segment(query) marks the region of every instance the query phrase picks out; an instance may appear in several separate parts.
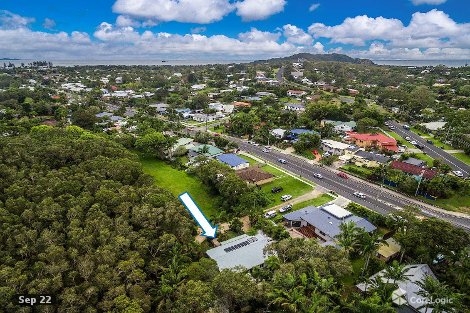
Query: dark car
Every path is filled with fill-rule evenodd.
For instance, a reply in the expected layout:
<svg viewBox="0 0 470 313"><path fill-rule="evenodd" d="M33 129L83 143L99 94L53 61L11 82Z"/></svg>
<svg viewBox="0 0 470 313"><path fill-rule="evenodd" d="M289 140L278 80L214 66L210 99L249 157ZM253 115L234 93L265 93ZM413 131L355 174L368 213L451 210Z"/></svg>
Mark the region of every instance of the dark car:
<svg viewBox="0 0 470 313"><path fill-rule="evenodd" d="M272 193L278 193L284 190L283 189L282 187L273 187L271 190Z"/></svg>
<svg viewBox="0 0 470 313"><path fill-rule="evenodd" d="M424 149L424 145L420 144L416 144L415 146L420 149Z"/></svg>
<svg viewBox="0 0 470 313"><path fill-rule="evenodd" d="M340 172L336 174L338 175L336 176L343 178L344 179L348 179L349 178L348 175L342 172Z"/></svg>
<svg viewBox="0 0 470 313"><path fill-rule="evenodd" d="M430 140L425 141L429 144L434 145L434 142L431 140Z"/></svg>

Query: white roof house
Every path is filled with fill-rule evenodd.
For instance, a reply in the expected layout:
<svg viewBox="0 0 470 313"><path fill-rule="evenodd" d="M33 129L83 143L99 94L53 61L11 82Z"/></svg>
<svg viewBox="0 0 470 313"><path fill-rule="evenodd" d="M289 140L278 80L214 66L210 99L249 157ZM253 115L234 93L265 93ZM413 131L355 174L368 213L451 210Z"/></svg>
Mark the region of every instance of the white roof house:
<svg viewBox="0 0 470 313"><path fill-rule="evenodd" d="M350 146L349 144L344 143L332 140L331 140L326 139L321 141L322 148L325 152L329 152L330 154L339 155L343 155L345 152Z"/></svg>
<svg viewBox="0 0 470 313"><path fill-rule="evenodd" d="M279 138L283 138L286 132L286 130L278 128L279 129L275 129L271 130L271 134L276 137Z"/></svg>
<svg viewBox="0 0 470 313"><path fill-rule="evenodd" d="M445 122L430 122L428 123L422 123L421 125L425 127L429 130L434 131L436 131L440 129L443 129L447 123Z"/></svg>
<svg viewBox="0 0 470 313"><path fill-rule="evenodd" d="M208 256L212 259L216 261L220 270L227 269L234 269L240 267L248 270L264 263L268 256L264 252L265 247L269 245L272 241L272 239L268 237L261 232L254 236L242 235L223 242L222 241L220 246L207 251Z"/></svg>

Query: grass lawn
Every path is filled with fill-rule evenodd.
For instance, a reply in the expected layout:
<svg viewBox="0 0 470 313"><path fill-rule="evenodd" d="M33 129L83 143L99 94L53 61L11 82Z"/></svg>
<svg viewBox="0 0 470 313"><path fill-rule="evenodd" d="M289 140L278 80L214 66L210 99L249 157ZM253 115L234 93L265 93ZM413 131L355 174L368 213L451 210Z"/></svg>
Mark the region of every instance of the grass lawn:
<svg viewBox="0 0 470 313"><path fill-rule="evenodd" d="M221 133L220 134L224 132L225 128L225 126L220 126L216 128L214 127L209 127L208 129L213 132L217 133Z"/></svg>
<svg viewBox="0 0 470 313"><path fill-rule="evenodd" d="M168 190L173 193L176 197L184 192L189 192L196 202L201 208L208 218L213 216L217 209L216 204L218 200L216 196L210 194L208 189L195 177L193 177L184 172L173 168L164 162L153 158L146 158L142 157L140 161L143 167L144 172L154 177L155 181L155 184Z"/></svg>
<svg viewBox="0 0 470 313"><path fill-rule="evenodd" d="M435 200L435 201L422 198L423 199L428 203L437 205L447 210L452 211L465 213L470 214L470 196L466 195L457 194L452 197L448 199L439 199Z"/></svg>
<svg viewBox="0 0 470 313"><path fill-rule="evenodd" d="M370 169L354 165L355 164L348 164L341 167L344 171L354 174L359 175L363 177L367 177L373 173L374 172Z"/></svg>
<svg viewBox="0 0 470 313"><path fill-rule="evenodd" d="M402 137L396 133L389 130L386 131L386 132L395 139L396 139L399 145L403 145L409 148L414 149L415 149L415 145L414 147L410 142L407 141Z"/></svg>
<svg viewBox="0 0 470 313"><path fill-rule="evenodd" d="M280 196L290 194L294 198L298 197L308 192L313 190L313 187L286 174L278 170L271 166L267 165L267 166L262 167L263 170L272 174L276 176L275 180L269 183L262 186L261 188L272 200L269 206L274 206L278 205L282 203ZM271 189L280 185L284 190L280 193L276 194L272 194Z"/></svg>
<svg viewBox="0 0 470 313"><path fill-rule="evenodd" d="M465 163L469 165L470 165L470 156L464 153L458 153L454 154L451 154L455 157Z"/></svg>
<svg viewBox="0 0 470 313"><path fill-rule="evenodd" d="M333 200L335 198L327 194L324 194L320 196L319 197L302 202L298 203L293 205L293 207L292 211L295 211L304 208L308 206L313 206L317 207L325 204Z"/></svg>
<svg viewBox="0 0 470 313"><path fill-rule="evenodd" d="M433 160L435 160L428 155L423 153L417 153L419 154L415 154L417 158L421 160L426 161L428 166L432 167L433 165Z"/></svg>
<svg viewBox="0 0 470 313"><path fill-rule="evenodd" d="M299 155L304 157L310 160L315 160L316 158L314 154L309 150L306 150L299 154ZM321 153L320 150L319 153Z"/></svg>
<svg viewBox="0 0 470 313"><path fill-rule="evenodd" d="M454 148L453 147L449 145L444 143L438 139L433 137L434 136L427 134L429 133L424 133L412 127L411 130L412 131L427 140L431 140L434 144L435 145L439 147L443 147L444 150L454 150Z"/></svg>
<svg viewBox="0 0 470 313"><path fill-rule="evenodd" d="M248 157L249 156L241 155L242 154L238 155L240 157L248 161L250 165L250 166L255 165L258 163L257 161L252 158Z"/></svg>

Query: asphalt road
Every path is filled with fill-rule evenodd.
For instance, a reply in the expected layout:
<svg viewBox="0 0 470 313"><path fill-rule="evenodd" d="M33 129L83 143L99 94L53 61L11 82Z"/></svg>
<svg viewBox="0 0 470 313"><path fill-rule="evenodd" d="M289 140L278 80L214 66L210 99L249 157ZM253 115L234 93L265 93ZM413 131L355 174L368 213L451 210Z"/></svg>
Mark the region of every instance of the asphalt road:
<svg viewBox="0 0 470 313"><path fill-rule="evenodd" d="M461 161L437 146L427 143L426 139L424 139L418 135L411 131L404 129L402 124L400 124L394 121L389 121L391 125L395 126L394 132L395 132L404 138L409 137L413 140L424 146L423 152L424 152L434 159L440 159L451 167L455 171L461 171L465 177L470 177L470 166Z"/></svg>
<svg viewBox="0 0 470 313"><path fill-rule="evenodd" d="M407 206L413 206L419 208L424 216L440 218L460 227L470 231L470 218L460 217L435 210L432 207L390 191L386 188L363 181L354 177L350 177L346 179L337 176L338 172L330 168L311 164L304 160L291 155L287 155L274 150L268 153L262 151L264 147L251 145L237 138L231 137L230 139L238 143L241 149L261 159L274 163L279 167L289 171L313 182L348 199L364 206L381 214L388 214L401 209ZM360 192L366 195L366 199L361 199L354 196L353 192ZM322 174L323 179L318 179L313 176L316 173ZM277 161L284 158L288 164L282 164Z"/></svg>
<svg viewBox="0 0 470 313"><path fill-rule="evenodd" d="M283 77L285 69L285 67L281 67L276 74L276 79L280 82L278 83L283 83L284 81L284 77Z"/></svg>

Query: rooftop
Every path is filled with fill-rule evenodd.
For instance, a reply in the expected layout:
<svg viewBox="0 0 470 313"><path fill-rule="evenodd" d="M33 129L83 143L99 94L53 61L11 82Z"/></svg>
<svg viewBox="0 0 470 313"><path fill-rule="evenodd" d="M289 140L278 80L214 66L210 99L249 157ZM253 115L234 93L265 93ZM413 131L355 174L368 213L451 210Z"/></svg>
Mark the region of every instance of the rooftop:
<svg viewBox="0 0 470 313"><path fill-rule="evenodd" d="M246 160L242 158L237 155L233 154L221 154L216 157L216 159L223 163L228 165L232 167L236 167L242 165L242 164L246 164L250 163Z"/></svg>
<svg viewBox="0 0 470 313"><path fill-rule="evenodd" d="M220 270L227 269L233 269L238 267L242 267L246 269L250 269L256 266L262 265L268 256L264 252L265 247L272 242L272 239L268 237L261 232L260 232L255 236L242 235L223 242L222 242L220 246L207 251L207 255L212 259L216 261Z"/></svg>
<svg viewBox="0 0 470 313"><path fill-rule="evenodd" d="M253 183L269 179L274 177L275 176L271 174L266 172L256 167L251 167L246 169L238 171L237 170L237 175L242 179L248 182Z"/></svg>
<svg viewBox="0 0 470 313"><path fill-rule="evenodd" d="M398 161L394 161L391 163L391 167L412 175L419 176L423 173L423 177L427 179L431 179L435 177L438 173L439 172L429 169L424 169L421 167L410 164L403 162Z"/></svg>

